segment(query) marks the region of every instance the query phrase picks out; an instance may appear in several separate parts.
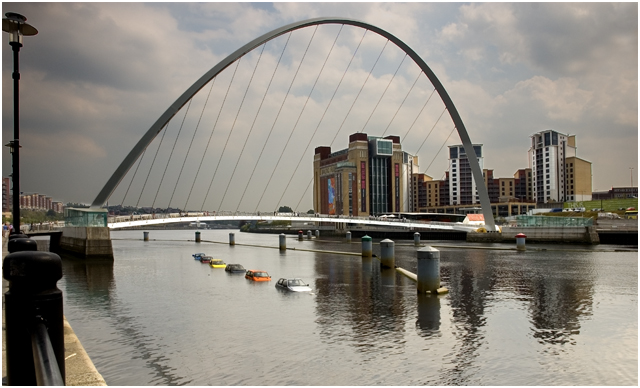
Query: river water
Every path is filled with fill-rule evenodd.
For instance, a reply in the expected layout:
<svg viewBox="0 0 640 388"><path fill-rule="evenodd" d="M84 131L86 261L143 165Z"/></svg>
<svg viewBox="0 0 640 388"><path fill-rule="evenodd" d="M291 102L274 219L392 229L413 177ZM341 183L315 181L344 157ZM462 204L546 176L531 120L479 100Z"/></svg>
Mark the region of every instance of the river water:
<svg viewBox="0 0 640 388"><path fill-rule="evenodd" d="M378 260L330 253L260 248L256 244L278 248L278 236L242 233L228 230L202 230L202 243L196 244L193 230L151 230L149 242L142 241L143 231L112 231L114 262L86 262L63 258L64 277L57 285L63 291L65 315L108 385L638 385L638 253L618 251L612 246L531 245L526 252L469 249L475 245L452 241L424 242L458 247L441 249L441 281L451 292L441 296L417 295L415 282L392 270L380 270ZM195 261L191 255L200 251L246 268L269 271L272 282L253 283L239 274L230 274ZM359 240L349 245L339 239L297 240L295 236L287 236L288 248L360 252ZM416 252L411 241L396 241L396 265L416 273ZM310 284L314 293L287 293L274 288L279 277L300 277ZM230 231L235 233L236 246L228 245ZM379 245L374 243L374 254L379 255Z"/></svg>

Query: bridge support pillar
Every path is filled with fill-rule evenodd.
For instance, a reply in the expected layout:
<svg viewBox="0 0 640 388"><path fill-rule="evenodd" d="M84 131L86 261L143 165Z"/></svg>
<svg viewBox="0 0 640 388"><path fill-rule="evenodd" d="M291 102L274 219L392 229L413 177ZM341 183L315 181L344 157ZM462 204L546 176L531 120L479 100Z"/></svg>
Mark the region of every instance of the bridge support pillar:
<svg viewBox="0 0 640 388"><path fill-rule="evenodd" d="M381 263L382 267L389 268L395 268L395 242L389 239L386 239L380 242L381 252Z"/></svg>
<svg viewBox="0 0 640 388"><path fill-rule="evenodd" d="M66 227L62 229L62 235L60 238L60 250L86 259L91 259L95 258L102 259L109 259L113 260L113 251L110 236L110 231L108 227Z"/></svg>
<svg viewBox="0 0 640 388"><path fill-rule="evenodd" d="M281 233L279 236L279 249L282 251L286 250L286 238L285 234Z"/></svg>
<svg viewBox="0 0 640 388"><path fill-rule="evenodd" d="M235 244L235 234L233 233L229 233L229 245L230 245L234 246Z"/></svg>
<svg viewBox="0 0 640 388"><path fill-rule="evenodd" d="M143 234L143 241L149 241L149 233L148 231L144 231Z"/></svg>
<svg viewBox="0 0 640 388"><path fill-rule="evenodd" d="M372 238L366 235L364 236L363 236L361 240L362 242L362 257L372 257Z"/></svg>
<svg viewBox="0 0 640 388"><path fill-rule="evenodd" d="M195 233L195 241L196 243L200 243L201 241L201 232L197 231Z"/></svg>

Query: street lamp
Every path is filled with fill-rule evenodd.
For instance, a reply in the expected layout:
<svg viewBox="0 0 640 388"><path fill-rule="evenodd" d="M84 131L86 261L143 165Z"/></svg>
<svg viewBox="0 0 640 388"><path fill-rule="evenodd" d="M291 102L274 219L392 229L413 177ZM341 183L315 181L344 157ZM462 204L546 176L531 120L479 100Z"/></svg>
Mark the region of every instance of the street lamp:
<svg viewBox="0 0 640 388"><path fill-rule="evenodd" d="M19 151L20 147L19 140L19 81L20 77L19 70L19 52L22 45L23 36L32 36L38 33L37 29L26 23L27 18L17 13L7 12L2 21L2 30L9 33L9 42L13 51L13 65L14 69L12 75L14 86L14 140L9 143L10 151L12 155L12 165L13 169L12 176L13 189L12 187L13 205L13 228L14 233L20 233L20 192L19 159Z"/></svg>

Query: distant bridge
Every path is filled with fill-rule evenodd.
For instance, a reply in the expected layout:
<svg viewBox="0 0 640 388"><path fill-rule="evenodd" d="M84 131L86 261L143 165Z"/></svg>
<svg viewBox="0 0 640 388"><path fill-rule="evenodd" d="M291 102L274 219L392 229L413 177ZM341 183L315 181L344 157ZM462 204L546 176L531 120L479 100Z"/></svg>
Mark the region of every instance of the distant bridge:
<svg viewBox="0 0 640 388"><path fill-rule="evenodd" d="M108 218L108 228L116 229L175 223L187 223L210 221L280 221L303 222L344 223L377 226L385 226L409 230L422 229L457 231L467 232L477 230L480 226L460 223L446 222L418 222L402 219L378 217L353 217L301 214L297 216L292 214L250 213L231 213L225 214L207 215L207 213L191 213L149 214L122 216L113 216Z"/></svg>

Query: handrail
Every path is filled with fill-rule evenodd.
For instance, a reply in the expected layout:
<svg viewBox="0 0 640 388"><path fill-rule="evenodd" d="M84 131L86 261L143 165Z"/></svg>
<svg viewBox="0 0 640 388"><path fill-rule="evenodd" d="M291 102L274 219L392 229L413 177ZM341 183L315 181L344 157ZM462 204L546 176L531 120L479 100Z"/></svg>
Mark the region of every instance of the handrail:
<svg viewBox="0 0 640 388"><path fill-rule="evenodd" d="M41 319L34 326L31 335L32 348L34 365L37 384L40 386L64 386L65 382L60 371L46 326Z"/></svg>

